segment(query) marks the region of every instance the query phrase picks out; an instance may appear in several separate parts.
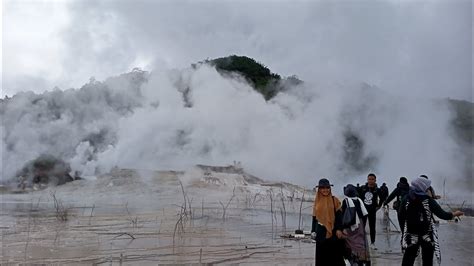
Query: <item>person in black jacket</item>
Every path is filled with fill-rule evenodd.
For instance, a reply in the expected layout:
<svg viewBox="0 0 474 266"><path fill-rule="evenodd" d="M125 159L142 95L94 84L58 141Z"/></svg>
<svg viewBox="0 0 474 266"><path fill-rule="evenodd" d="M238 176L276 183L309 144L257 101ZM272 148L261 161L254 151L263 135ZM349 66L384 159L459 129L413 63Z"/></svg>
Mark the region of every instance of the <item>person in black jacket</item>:
<svg viewBox="0 0 474 266"><path fill-rule="evenodd" d="M389 191L387 185L386 187L386 183L383 183L379 190L380 190L379 197L380 201L383 202L386 200L389 194Z"/></svg>
<svg viewBox="0 0 474 266"><path fill-rule="evenodd" d="M418 251L421 246L423 265L426 266L433 265L433 255L434 253L439 264L441 263L441 256L436 228L432 218L432 213L445 221L464 214L460 211L451 212L445 212L432 197L427 194L432 181L422 177L419 177L412 181L408 196L402 202L400 210L404 223L404 230L401 241L402 245L402 250L405 250L402 262L402 266L412 266L418 254Z"/></svg>
<svg viewBox="0 0 474 266"><path fill-rule="evenodd" d="M331 265L341 266L345 265L343 254L343 242L338 240L343 236L341 225L341 203L339 199L331 194L331 183L327 179L323 178L319 180L313 208L312 233L312 238L316 240L316 265L321 266L333 266Z"/></svg>
<svg viewBox="0 0 474 266"><path fill-rule="evenodd" d="M366 208L368 212L368 220L370 235L371 242L370 247L376 250L375 242L376 234L376 212L380 207L382 202L378 200L380 191L376 183L376 174L370 173L367 177L367 183L361 187L361 193L360 197L363 201Z"/></svg>
<svg viewBox="0 0 474 266"><path fill-rule="evenodd" d="M408 181L406 177L400 177L399 181L396 188L391 192L387 199L383 202L383 206L387 206L396 196L396 201L394 202L393 207L397 212L397 217L401 232L403 233L403 221L400 215L400 208L401 200L405 198L409 191L409 186Z"/></svg>

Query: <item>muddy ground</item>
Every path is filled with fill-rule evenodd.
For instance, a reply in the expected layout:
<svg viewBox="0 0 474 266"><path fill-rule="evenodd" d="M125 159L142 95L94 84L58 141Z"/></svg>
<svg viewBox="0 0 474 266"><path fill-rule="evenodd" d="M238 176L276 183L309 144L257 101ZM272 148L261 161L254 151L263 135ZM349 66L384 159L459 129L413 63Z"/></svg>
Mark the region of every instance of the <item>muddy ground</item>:
<svg viewBox="0 0 474 266"><path fill-rule="evenodd" d="M304 230L310 230L312 199L315 195L305 190L305 200L301 201L303 191L295 187L255 184L248 184L232 174L213 174L212 183L197 171L192 177L176 172L152 172L142 173L122 172L89 180L80 180L58 187L24 193L5 192L1 196L1 265L14 264L100 265L213 264L247 264L314 265L314 244L308 240L292 240L281 238L282 234L291 233L300 226ZM438 226L443 260L441 265L473 265L473 218L463 217L460 222L443 222ZM380 250L372 251L373 265L400 265L402 256L400 249L400 236L392 224L388 230L389 221L379 212L376 244ZM396 224L396 214L392 211L389 216Z"/></svg>

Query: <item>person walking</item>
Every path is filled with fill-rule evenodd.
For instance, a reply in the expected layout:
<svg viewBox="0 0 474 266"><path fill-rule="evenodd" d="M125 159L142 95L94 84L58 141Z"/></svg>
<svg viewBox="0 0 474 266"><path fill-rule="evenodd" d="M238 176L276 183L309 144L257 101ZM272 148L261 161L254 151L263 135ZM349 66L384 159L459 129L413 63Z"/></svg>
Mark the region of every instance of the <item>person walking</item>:
<svg viewBox="0 0 474 266"><path fill-rule="evenodd" d="M368 213L362 200L358 196L356 187L349 183L344 189L344 194L346 197L343 201L341 209L344 218L347 217L345 212L349 212L353 216L350 223L346 225L343 224L343 238L345 239L346 249L345 257L349 260L351 266L355 266L370 265L370 257L367 239L365 235L365 225Z"/></svg>
<svg viewBox="0 0 474 266"><path fill-rule="evenodd" d="M392 191L388 197L382 204L384 207L388 205L392 200L396 198L396 200L393 204L393 209L395 209L397 213L397 217L399 226L401 233L403 233L403 221L400 215L400 206L402 199L404 199L408 194L409 190L409 186L408 181L406 177L400 177L398 184L397 182L397 187Z"/></svg>
<svg viewBox="0 0 474 266"><path fill-rule="evenodd" d="M383 183L381 187L380 188L380 195L379 197L381 202L384 202L387 198L389 194L389 191L387 185L386 187L386 183Z"/></svg>
<svg viewBox="0 0 474 266"><path fill-rule="evenodd" d="M441 196L436 194L436 193L433 187L431 186L430 186L427 191L427 195L433 199L435 199L436 200L441 198ZM437 224L439 223L439 221L435 219L433 215L432 216L433 222ZM423 174L424 175L420 175L420 177L427 179L429 178L427 176Z"/></svg>
<svg viewBox="0 0 474 266"><path fill-rule="evenodd" d="M462 211L447 212L442 209L434 199L427 194L432 182L424 177L419 177L411 182L411 186L408 195L401 205L401 213L404 223L404 230L401 241L402 250L405 250L402 262L402 266L412 266L419 252L420 246L422 250L422 256L423 266L429 266L433 265L433 254L435 255L439 264L441 263L441 255L437 232L432 217L433 214L444 220L449 220L455 217L463 215Z"/></svg>
<svg viewBox="0 0 474 266"><path fill-rule="evenodd" d="M428 195L434 199L437 200L435 199L440 199L441 197L440 195L436 194L436 193L433 187L431 185L428 190ZM429 178L425 175L420 175L420 177L427 179Z"/></svg>
<svg viewBox="0 0 474 266"><path fill-rule="evenodd" d="M339 199L331 194L331 185L328 179L323 178L319 180L313 208L312 231L312 238L316 240L316 249L315 262L317 266L333 266L331 265L341 266L345 265L343 254L343 246L339 240L342 236L341 225L341 203Z"/></svg>
<svg viewBox="0 0 474 266"><path fill-rule="evenodd" d="M382 202L379 202L379 195L380 191L376 183L376 174L370 173L367 177L367 183L361 187L361 193L360 197L363 201L366 208L368 212L368 221L370 234L370 238L371 242L370 247L375 250L378 248L375 246L376 232L376 213L380 207Z"/></svg>
<svg viewBox="0 0 474 266"><path fill-rule="evenodd" d="M357 194L360 199L362 193L361 188L358 182L356 185Z"/></svg>

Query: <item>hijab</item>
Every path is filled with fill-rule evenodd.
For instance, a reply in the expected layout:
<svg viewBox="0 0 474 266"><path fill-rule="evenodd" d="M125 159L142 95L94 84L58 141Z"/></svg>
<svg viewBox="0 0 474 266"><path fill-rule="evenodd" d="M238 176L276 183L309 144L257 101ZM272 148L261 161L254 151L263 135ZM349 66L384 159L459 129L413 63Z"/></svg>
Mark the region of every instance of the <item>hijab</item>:
<svg viewBox="0 0 474 266"><path fill-rule="evenodd" d="M318 190L315 198L315 202L313 208L313 216L315 216L319 223L323 224L326 229L326 239L331 237L335 222L335 212L341 208L341 203L337 197L333 197L331 190L327 196L324 196L318 188Z"/></svg>

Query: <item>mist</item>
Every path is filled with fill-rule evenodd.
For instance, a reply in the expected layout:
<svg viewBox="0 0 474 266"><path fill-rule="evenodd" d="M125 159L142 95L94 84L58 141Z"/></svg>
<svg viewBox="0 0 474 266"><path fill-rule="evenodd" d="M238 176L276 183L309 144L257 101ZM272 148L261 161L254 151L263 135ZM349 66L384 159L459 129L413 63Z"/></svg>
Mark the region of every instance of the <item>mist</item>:
<svg viewBox="0 0 474 266"><path fill-rule="evenodd" d="M245 55L262 61L282 76L298 75L302 80L366 82L389 92L407 97L428 98L451 98L472 101L472 1L465 0L443 1L296 1L133 1L129 0L109 1L93 1L81 0L55 1L43 0L27 1L5 0L3 7L3 46L2 95L11 96L20 91L30 90L40 93L56 86L62 89L81 87L92 75L100 80L126 72L135 67L153 71L175 68L181 69L201 60L235 54Z"/></svg>
<svg viewBox="0 0 474 266"><path fill-rule="evenodd" d="M22 92L1 101L2 137L2 180L12 179L24 164L42 154L57 156L70 164L73 172L77 171L82 176L95 176L109 171L114 167L150 170L186 170L197 164L228 165L240 161L246 171L267 180L284 181L312 187L320 177L327 177L339 187L349 182L364 184L369 171L378 175L378 183L386 182L393 189L400 176L413 178L425 173L432 179L434 187L441 187L446 178L450 181L446 185L447 191L471 192L473 187L465 174L465 154L450 132L450 123L454 116L444 102L396 96L369 84L309 81L286 89L268 102L239 75L221 75L212 66L202 65L196 68L165 69L149 72L137 70L101 81L92 79L79 89L55 90L38 94L31 92ZM358 138L358 148L354 150L347 138L348 133ZM187 104L182 93L187 89Z"/></svg>

